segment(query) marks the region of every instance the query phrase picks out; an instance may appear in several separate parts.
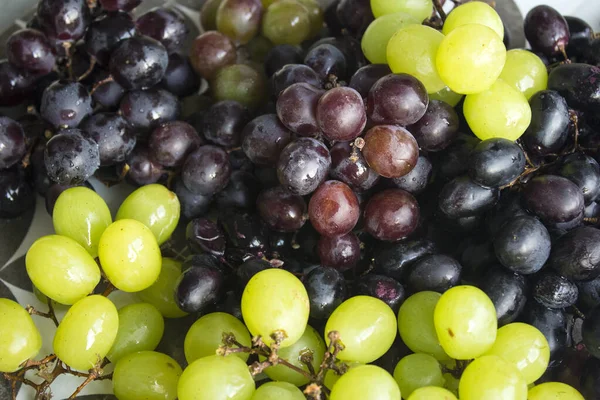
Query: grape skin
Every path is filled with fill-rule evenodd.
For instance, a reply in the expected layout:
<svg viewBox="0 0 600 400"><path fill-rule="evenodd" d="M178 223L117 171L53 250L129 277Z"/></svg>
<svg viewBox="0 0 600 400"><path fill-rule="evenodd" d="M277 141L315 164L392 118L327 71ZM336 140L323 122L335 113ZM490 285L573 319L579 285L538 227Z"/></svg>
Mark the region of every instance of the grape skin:
<svg viewBox="0 0 600 400"><path fill-rule="evenodd" d="M0 298L0 314L4 323L0 327L0 354L2 354L0 361L0 372L11 373L18 370L23 362L35 357L41 348L42 344L42 339L40 333L34 323L30 314L17 303L8 299Z"/></svg>

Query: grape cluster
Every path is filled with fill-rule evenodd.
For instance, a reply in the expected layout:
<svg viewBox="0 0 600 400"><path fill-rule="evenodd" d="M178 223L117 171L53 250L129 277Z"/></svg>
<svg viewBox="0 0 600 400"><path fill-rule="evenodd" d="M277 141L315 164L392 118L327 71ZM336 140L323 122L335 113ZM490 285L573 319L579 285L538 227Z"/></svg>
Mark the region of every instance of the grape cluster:
<svg viewBox="0 0 600 400"><path fill-rule="evenodd" d="M487 2L424 0L336 0L325 10L314 0L207 0L199 13L203 31L191 41L191 26L178 5L161 7L133 16L141 0L41 0L29 26L12 34L6 44L7 60L0 62L0 106L28 109L15 119L0 115L0 218L15 218L34 207L36 192L44 197L56 233L36 239L27 252L25 265L37 296L49 305L47 313L0 298L0 313L9 323L0 324L0 370L9 381L32 385L40 397L48 396L55 378L64 373L87 378L74 397L91 381L111 378L117 399L242 400L457 400L594 399L600 397L600 67L599 40L588 24L543 5L533 8L523 21L530 49L512 49L501 16ZM125 183L136 187L114 215L90 182L93 178L107 184ZM35 323L40 315L57 323L52 354L35 362L43 343ZM161 349L173 319L191 320L177 353ZM133 293L137 300L117 310L112 292ZM46 378L37 385L24 376L33 368ZM53 308L68 307L60 322Z"/></svg>

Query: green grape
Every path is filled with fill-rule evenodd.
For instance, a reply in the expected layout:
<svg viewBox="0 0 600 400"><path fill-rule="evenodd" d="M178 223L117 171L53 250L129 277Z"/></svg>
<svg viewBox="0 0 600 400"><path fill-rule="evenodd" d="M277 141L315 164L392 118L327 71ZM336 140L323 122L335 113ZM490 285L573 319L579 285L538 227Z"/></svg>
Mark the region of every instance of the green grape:
<svg viewBox="0 0 600 400"><path fill-rule="evenodd" d="M120 359L129 354L141 351L147 351L154 350L158 345L164 333L164 321L163 317L157 309L153 305L146 303L133 303L122 308L118 311L119 317L119 326L117 336L107 357L112 363L116 363Z"/></svg>
<svg viewBox="0 0 600 400"><path fill-rule="evenodd" d="M502 40L504 37L504 26L500 17L493 7L481 1L473 1L460 5L452 10L449 14L443 26L443 34L447 35L457 27L470 24L479 24L487 26L496 32Z"/></svg>
<svg viewBox="0 0 600 400"><path fill-rule="evenodd" d="M156 307L163 316L167 318L180 318L188 315L179 308L175 302L174 292L176 287L176 283L180 276L182 271L181 262L170 258L162 258L162 265L160 274L157 280L149 287L139 292L138 297L143 301L151 304Z"/></svg>
<svg viewBox="0 0 600 400"><path fill-rule="evenodd" d="M338 355L339 360L348 360L369 363L377 359L387 352L394 342L398 329L395 315L389 306L377 298L366 296L355 296L345 301L335 309L327 321L325 329L325 339L328 346L329 344L328 332L337 331L345 348Z"/></svg>
<svg viewBox="0 0 600 400"><path fill-rule="evenodd" d="M273 342L271 335L276 331L283 331L287 337L281 343L281 347L287 347L292 345L302 337L306 328L310 309L308 295L302 282L290 272L274 268L261 271L252 277L244 289L241 302L241 309L244 321L253 337L259 335L268 346Z"/></svg>
<svg viewBox="0 0 600 400"><path fill-rule="evenodd" d="M408 397L408 400L457 400L456 396L452 393L446 389L439 387L432 386L430 387L423 387L416 390Z"/></svg>
<svg viewBox="0 0 600 400"><path fill-rule="evenodd" d="M486 354L499 356L516 367L527 384L535 382L543 375L547 368L549 363L550 355L549 345L544 335L536 327L523 323L511 323L498 329L496 340L493 346Z"/></svg>
<svg viewBox="0 0 600 400"><path fill-rule="evenodd" d="M211 85L215 101L230 100L237 101L246 106L251 108L255 108L261 105L264 100L264 95L267 89L267 83L263 73L248 65L240 64L235 64L223 68L217 73Z"/></svg>
<svg viewBox="0 0 600 400"><path fill-rule="evenodd" d="M202 27L205 31L213 31L217 29L216 21L216 17L218 9L223 0L207 0L203 5L201 9L200 16L200 20Z"/></svg>
<svg viewBox="0 0 600 400"><path fill-rule="evenodd" d="M363 365L350 369L343 375L339 379L334 385L330 396L330 400L401 400L401 395L397 383L389 373L380 367L372 365Z"/></svg>
<svg viewBox="0 0 600 400"><path fill-rule="evenodd" d="M398 30L412 24L419 24L419 21L410 15L405 13L396 13L382 16L371 22L365 32L361 41L361 45L364 55L371 63L378 64L384 64L388 63L387 48L390 40Z"/></svg>
<svg viewBox="0 0 600 400"><path fill-rule="evenodd" d="M502 40L491 28L478 24L470 24L457 27L444 38L439 47L436 56L436 67L441 78L450 89L457 93L464 94L470 94L479 93L489 89L499 76L504 66L506 58L506 49Z"/></svg>
<svg viewBox="0 0 600 400"><path fill-rule="evenodd" d="M327 370L326 374L325 372L324 382L323 382L325 386L326 387L331 390L335 384L339 379L342 375L338 375L338 373L333 370ZM364 365L366 364L355 362L344 362L348 369L350 369L359 366ZM339 364L343 363L342 361L336 360L336 363Z"/></svg>
<svg viewBox="0 0 600 400"><path fill-rule="evenodd" d="M216 18L216 25L218 31L228 36L234 41L245 44L251 40L259 31L262 12L262 5L259 0L223 0L217 9Z"/></svg>
<svg viewBox="0 0 600 400"><path fill-rule="evenodd" d="M424 85L429 93L435 93L445 88L446 84L442 80L436 68L436 58L439 47L444 39L444 35L438 31L430 27L423 25L410 25L404 27L393 34L387 45L387 60L391 69L395 73L407 73L419 79Z"/></svg>
<svg viewBox="0 0 600 400"><path fill-rule="evenodd" d="M269 382L264 384L257 389L251 399L252 400L307 400L302 392L302 391L292 384L285 382Z"/></svg>
<svg viewBox="0 0 600 400"><path fill-rule="evenodd" d="M255 36L246 46L247 49L250 56L250 60L260 64L264 63L266 57L269 52L274 46L268 39L263 36Z"/></svg>
<svg viewBox="0 0 600 400"><path fill-rule="evenodd" d="M123 219L115 222L107 228L100 239L99 248L99 260L108 279L116 288L126 292L137 292L147 288L156 282L161 270L161 253L155 237L148 227L140 222L129 219Z"/></svg>
<svg viewBox="0 0 600 400"><path fill-rule="evenodd" d="M435 93L430 93L429 96L430 100L438 100L443 101L449 104L454 107L461 101L464 95L455 93L449 87L444 87L443 89Z"/></svg>
<svg viewBox="0 0 600 400"><path fill-rule="evenodd" d="M250 400L255 390L255 382L245 362L237 357L225 357L214 355L196 360L185 369L179 380L177 391L179 400Z"/></svg>
<svg viewBox="0 0 600 400"><path fill-rule="evenodd" d="M574 388L566 384L558 382L546 382L532 388L528 391L527 400L584 400L584 397Z"/></svg>
<svg viewBox="0 0 600 400"><path fill-rule="evenodd" d="M496 338L497 328L497 319L494 304L484 292L473 286L457 286L445 292L440 298L434 310L434 324L438 339L442 347L449 356L455 359L462 360L472 359L483 354L491 348Z"/></svg>
<svg viewBox="0 0 600 400"><path fill-rule="evenodd" d="M310 23L310 27L309 38L315 37L320 33L323 28L324 18L324 14L322 9L318 2L314 0L296 0L300 3L308 10L308 12Z"/></svg>
<svg viewBox="0 0 600 400"><path fill-rule="evenodd" d="M17 303L9 299L4 298L0 298L0 335L0 372L7 373L11 373L19 369L24 362L36 356L41 348L42 344L42 338L29 313L21 306Z"/></svg>
<svg viewBox="0 0 600 400"><path fill-rule="evenodd" d="M527 400L527 385L514 366L497 356L490 355L478 358L471 362L464 371L459 383L459 392L461 400Z"/></svg>
<svg viewBox="0 0 600 400"><path fill-rule="evenodd" d="M261 0L261 2L263 6L264 9L266 9L272 4L278 1L279 0Z"/></svg>
<svg viewBox="0 0 600 400"><path fill-rule="evenodd" d="M84 298L75 303L67 312L57 328L53 343L54 351L58 358L74 369L81 370L89 370L106 357L116 338L119 326L119 319L118 312L113 303L104 296L93 295Z"/></svg>
<svg viewBox="0 0 600 400"><path fill-rule="evenodd" d="M279 0L268 7L264 15L262 22L262 34L275 44L285 44L298 45L310 36L311 28L311 24L308 9L296 0Z"/></svg>
<svg viewBox="0 0 600 400"><path fill-rule="evenodd" d="M113 388L115 396L120 400L175 400L177 397L177 385L182 372L180 365L172 358L164 354L152 351L142 351L126 355L117 362L115 368L113 375Z"/></svg>
<svg viewBox="0 0 600 400"><path fill-rule="evenodd" d="M93 258L97 257L99 240L106 227L112 223L112 219L110 211L103 199L97 193L90 189L85 187L75 187L66 190L59 196L55 204L52 217L54 229L57 234L68 237L74 240L86 249Z"/></svg>
<svg viewBox="0 0 600 400"><path fill-rule="evenodd" d="M97 264L88 252L74 240L64 236L54 235L48 235L40 238L33 243L26 254L26 268L28 275L35 286L46 296L62 304L71 305L91 293L99 282L101 277L100 271Z"/></svg>
<svg viewBox="0 0 600 400"><path fill-rule="evenodd" d="M247 347L251 347L251 337L246 327L242 322L232 315L220 312L215 312L204 316L199 319L191 326L186 335L184 343L184 351L187 362L190 363L200 358L216 354L217 349L223 344L223 333L232 333L238 342ZM245 361L249 358L249 353L233 353L233 355L238 357Z"/></svg>
<svg viewBox="0 0 600 400"><path fill-rule="evenodd" d="M430 355L426 354L415 353L404 357L399 361L394 370L393 375L399 387L403 397L407 398L418 388L430 386L443 387L445 381L442 374L442 370L439 362Z"/></svg>
<svg viewBox="0 0 600 400"><path fill-rule="evenodd" d="M501 79L518 90L525 95L528 100L537 92L547 89L548 77L547 68L541 59L535 54L529 51L521 49L514 49L508 51L505 65L500 76Z"/></svg>
<svg viewBox="0 0 600 400"><path fill-rule="evenodd" d="M447 360L450 358L440 345L434 325L434 310L441 296L439 293L430 291L422 291L411 296L401 305L398 315L398 325L400 336L409 349L416 353L423 353L431 355L438 360Z"/></svg>
<svg viewBox="0 0 600 400"><path fill-rule="evenodd" d="M450 373L444 373L443 376L445 381L444 386L444 387L456 396L458 396L459 380L455 376Z"/></svg>
<svg viewBox="0 0 600 400"><path fill-rule="evenodd" d="M525 96L507 83L499 79L488 90L477 94L467 95L463 107L463 112L470 128L477 137L482 140L493 138L504 138L513 141L517 140L527 129L531 120L531 108Z"/></svg>
<svg viewBox="0 0 600 400"><path fill-rule="evenodd" d="M314 359L311 363L314 369L318 370L320 365L323 360L326 349L323 341L320 335L314 328L307 326L305 332L297 342L290 346L279 350L279 356L297 367L309 372L308 368L301 360L301 355L307 351L311 351ZM310 381L305 376L282 365L276 365L268 368L264 371L269 378L275 381L284 381L299 386L306 384Z"/></svg>
<svg viewBox="0 0 600 400"><path fill-rule="evenodd" d="M415 18L420 22L430 17L433 11L433 4L432 0L371 0L371 9L375 17L378 18L384 15L402 12L412 15Z"/></svg>
<svg viewBox="0 0 600 400"><path fill-rule="evenodd" d="M132 193L124 200L119 209L116 216L116 220L129 219L137 220L147 226L153 233L159 245L160 245L170 238L178 223L180 215L180 204L176 195L164 186L159 184L151 184L139 188Z"/></svg>

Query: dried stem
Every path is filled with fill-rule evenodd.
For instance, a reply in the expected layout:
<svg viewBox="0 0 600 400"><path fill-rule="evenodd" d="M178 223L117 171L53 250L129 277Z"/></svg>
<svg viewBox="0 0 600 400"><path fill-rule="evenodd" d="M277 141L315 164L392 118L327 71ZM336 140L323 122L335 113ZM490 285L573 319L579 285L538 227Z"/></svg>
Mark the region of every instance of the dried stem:
<svg viewBox="0 0 600 400"><path fill-rule="evenodd" d="M112 283L108 282L108 285L102 294L102 296L107 297L115 290L116 290L115 286Z"/></svg>
<svg viewBox="0 0 600 400"><path fill-rule="evenodd" d="M34 307L29 305L26 307L26 311L31 315L36 315L45 318L51 319L54 323L57 328L59 324L59 323L56 317L54 309L52 305L52 300L49 298L47 298L47 302L49 310L47 313L45 313L35 309Z"/></svg>
<svg viewBox="0 0 600 400"><path fill-rule="evenodd" d="M433 0L434 6L442 21L444 23L447 17L447 16L444 10L443 11L443 7L441 4L440 0Z"/></svg>
<svg viewBox="0 0 600 400"><path fill-rule="evenodd" d="M66 56L66 63L68 74L69 80L73 80L74 76L72 64L72 60L73 56L71 51L72 45L70 42L63 42L62 45L65 50Z"/></svg>
<svg viewBox="0 0 600 400"><path fill-rule="evenodd" d="M79 82L87 78L92 72L93 71L96 64L96 60L95 57L90 56L90 64L88 68L82 75L77 78L78 83Z"/></svg>
<svg viewBox="0 0 600 400"><path fill-rule="evenodd" d="M108 77L104 79L99 81L93 86L91 92L90 90L90 95L93 95L96 90L101 86L104 84L109 83L114 81L113 77L112 76L108 76Z"/></svg>

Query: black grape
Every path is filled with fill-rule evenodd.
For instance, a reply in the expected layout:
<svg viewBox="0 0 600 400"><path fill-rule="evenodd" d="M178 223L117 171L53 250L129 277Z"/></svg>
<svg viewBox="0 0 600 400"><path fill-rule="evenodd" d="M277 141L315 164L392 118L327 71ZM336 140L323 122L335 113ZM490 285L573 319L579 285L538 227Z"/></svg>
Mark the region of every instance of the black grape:
<svg viewBox="0 0 600 400"><path fill-rule="evenodd" d="M546 338L549 345L551 361L550 365L559 363L561 359L566 347L570 345L571 341L571 336L568 327L568 318L562 309L550 309L540 304L536 301L532 299L527 302L522 317L523 322L530 324L539 329Z"/></svg>
<svg viewBox="0 0 600 400"><path fill-rule="evenodd" d="M292 139L292 134L279 120L276 114L266 114L256 118L248 123L244 128L242 134L242 148L245 154L252 163L260 165L275 165L279 158L280 153Z"/></svg>
<svg viewBox="0 0 600 400"><path fill-rule="evenodd" d="M591 65L585 64L572 63L559 65L550 72L548 80L548 89L556 91L562 95L569 106L578 110L595 114L600 106L600 68Z"/></svg>
<svg viewBox="0 0 600 400"><path fill-rule="evenodd" d="M362 97L366 99L371 88L378 80L387 75L391 74L391 70L387 64L369 64L357 70L351 78L349 86L359 92Z"/></svg>
<svg viewBox="0 0 600 400"><path fill-rule="evenodd" d="M34 86L35 80L33 76L18 68L5 60L0 60L0 106L5 107L10 107L18 105L26 99L34 90Z"/></svg>
<svg viewBox="0 0 600 400"><path fill-rule="evenodd" d="M406 298L406 291L400 283L394 279L383 275L369 274L357 280L355 287L355 294L369 296L377 298L384 302L397 314L401 305Z"/></svg>
<svg viewBox="0 0 600 400"><path fill-rule="evenodd" d="M90 56L94 57L99 65L106 67L109 65L110 57L111 53L122 40L129 39L135 35L135 24L132 18L128 13L122 12L118 12L103 15L91 23L86 33L83 47Z"/></svg>
<svg viewBox="0 0 600 400"><path fill-rule="evenodd" d="M6 117L0 116L0 169L5 169L14 165L22 159L27 150L26 137L22 125L10 118Z"/></svg>
<svg viewBox="0 0 600 400"><path fill-rule="evenodd" d="M121 41L111 54L110 61L110 72L115 81L128 90L149 88L160 82L163 77L168 66L169 61L168 54L164 46L156 40L146 36L138 36Z"/></svg>
<svg viewBox="0 0 600 400"><path fill-rule="evenodd" d="M391 277L397 280L404 280L410 267L419 259L425 256L433 254L437 251L434 243L426 239L420 240L408 241L400 243L390 244L384 245L376 250L373 262L375 272Z"/></svg>
<svg viewBox="0 0 600 400"><path fill-rule="evenodd" d="M189 154L203 144L203 140L191 125L182 121L171 121L159 125L151 134L148 141L148 147L151 157L163 166L170 167L180 166Z"/></svg>
<svg viewBox="0 0 600 400"><path fill-rule="evenodd" d="M7 169L0 169L0 218L15 218L27 211L34 208L36 197L24 171L20 168L14 167Z"/></svg>
<svg viewBox="0 0 600 400"><path fill-rule="evenodd" d="M460 282L462 267L457 260L447 255L436 254L425 256L414 263L409 270L406 279L408 289L414 293L422 291L434 291L442 293L455 286Z"/></svg>
<svg viewBox="0 0 600 400"><path fill-rule="evenodd" d="M497 189L489 188L484 188L478 185L468 177L464 176L456 178L444 186L439 196L439 209L448 217L454 219L479 215L492 208L498 200L499 192Z"/></svg>
<svg viewBox="0 0 600 400"><path fill-rule="evenodd" d="M296 195L291 193L284 188L280 186L262 191L256 200L258 212L262 219L272 230L283 232L294 232L300 229L304 224L308 218L307 211L307 205L302 196Z"/></svg>
<svg viewBox="0 0 600 400"><path fill-rule="evenodd" d="M231 173L231 168L227 153L219 147L210 145L206 145L200 147L189 155L185 161L182 168L181 174L184 185L192 192L207 196L215 194L224 188L229 181Z"/></svg>
<svg viewBox="0 0 600 400"><path fill-rule="evenodd" d="M277 173L280 183L292 193L300 195L306 195L311 193L326 179L331 163L331 157L327 148L323 143L315 139L309 138L300 138L288 144L281 153L277 165Z"/></svg>
<svg viewBox="0 0 600 400"><path fill-rule="evenodd" d="M485 222L487 230L492 237L495 237L504 224L516 217L525 216L529 215L522 205L519 193L511 191L502 191L499 201L494 208L487 213Z"/></svg>
<svg viewBox="0 0 600 400"><path fill-rule="evenodd" d="M361 254L361 244L360 239L353 233L352 232L339 236L321 236L317 244L317 251L321 265L334 268L340 271L346 271L352 269L359 263Z"/></svg>
<svg viewBox="0 0 600 400"><path fill-rule="evenodd" d="M33 29L22 29L12 34L8 39L6 43L6 52L9 60L13 65L31 72L42 75L50 73L55 66L56 62L56 58L50 43L43 33Z"/></svg>
<svg viewBox="0 0 600 400"><path fill-rule="evenodd" d="M236 170L232 172L228 185L215 196L217 208L224 210L232 208L250 210L254 210L256 206L257 200L260 190L260 184L257 179L252 173L242 170Z"/></svg>
<svg viewBox="0 0 600 400"><path fill-rule="evenodd" d="M347 65L344 53L334 45L325 43L316 46L309 50L304 59L304 63L311 68L317 73L321 80L327 80L331 74L332 75L344 80L347 73Z"/></svg>
<svg viewBox="0 0 600 400"><path fill-rule="evenodd" d="M222 294L223 282L224 278L222 273L218 270L210 266L203 266L199 265L188 269L181 275L176 284L175 295L175 299L176 303L180 309L186 312L201 312L218 301Z"/></svg>
<svg viewBox="0 0 600 400"><path fill-rule="evenodd" d="M582 217L585 204L582 192L577 185L564 177L553 175L541 175L530 180L525 186L522 192L523 197L526 208L540 218L542 222L552 224L569 222Z"/></svg>
<svg viewBox="0 0 600 400"><path fill-rule="evenodd" d="M151 158L148 149L139 145L127 156L125 171L127 180L134 185L141 186L156 183L164 177L166 176L167 172L162 165L159 164Z"/></svg>
<svg viewBox="0 0 600 400"><path fill-rule="evenodd" d="M226 147L235 147L240 145L242 131L251 118L250 114L247 108L240 103L232 100L228 100L218 102L211 106L203 118L202 128L202 133L207 140L215 144Z"/></svg>
<svg viewBox="0 0 600 400"><path fill-rule="evenodd" d="M39 0L37 10L37 18L43 31L48 35L62 41L75 41L83 37L90 21L90 11L88 6L86 0Z"/></svg>
<svg viewBox="0 0 600 400"><path fill-rule="evenodd" d="M567 233L558 239L553 245L549 260L549 265L560 274L569 279L577 281L594 279L600 276L600 230L592 227L583 226L575 229Z"/></svg>
<svg viewBox="0 0 600 400"><path fill-rule="evenodd" d="M469 175L474 182L485 187L500 187L509 184L519 176L524 170L526 162L524 153L519 146L515 142L501 138L494 138L480 142L474 149L469 160Z"/></svg>
<svg viewBox="0 0 600 400"><path fill-rule="evenodd" d="M100 165L100 157L98 144L92 139L84 136L82 131L75 129L68 129L61 131L49 140L46 147L45 156L45 163L48 174L53 181L62 184L67 184L80 183L85 181L93 175Z"/></svg>
<svg viewBox="0 0 600 400"><path fill-rule="evenodd" d="M548 56L552 56L558 54L562 51L564 52L569 40L570 36L568 24L564 18L558 11L551 7L546 5L541 5L531 9L525 17L524 26L525 35L532 48L537 51L540 51Z"/></svg>
<svg viewBox="0 0 600 400"><path fill-rule="evenodd" d="M527 151L535 155L544 155L557 152L565 145L568 135L568 130L570 119L569 112L566 100L557 91L549 90L546 90L535 93L531 98L530 103L532 114L531 122L521 139Z"/></svg>
<svg viewBox="0 0 600 400"><path fill-rule="evenodd" d="M586 314L586 317L583 323L582 330L583 343L584 343L587 350L596 358L600 358L600 307L596 307Z"/></svg>
<svg viewBox="0 0 600 400"><path fill-rule="evenodd" d="M40 113L42 117L56 128L76 128L80 123L85 118L92 114L92 101L90 95L84 86L76 82L56 81L44 90L40 108Z"/></svg>
<svg viewBox="0 0 600 400"><path fill-rule="evenodd" d="M180 97L190 96L199 91L200 85L200 79L193 68L188 58L177 53L169 54L169 62L162 80L160 86L172 93Z"/></svg>
<svg viewBox="0 0 600 400"><path fill-rule="evenodd" d="M100 166L106 166L113 165L125 161L127 157L133 150L136 144L136 136L123 117L115 113L97 113L85 121L82 125L84 136L92 138L98 145L100 157Z"/></svg>
<svg viewBox="0 0 600 400"><path fill-rule="evenodd" d="M150 89L148 90L136 90L128 92L121 101L119 108L122 116L126 119L131 126L137 130L144 132L148 132L158 126L159 124L177 119L181 111L181 107L177 97L165 90L159 89Z"/></svg>
<svg viewBox="0 0 600 400"><path fill-rule="evenodd" d="M276 72L273 75L271 79L272 92L275 97L278 97L281 92L293 84L298 83L306 83L316 87L321 87L321 80L315 71L308 66L301 64L289 64L284 66Z"/></svg>
<svg viewBox="0 0 600 400"><path fill-rule="evenodd" d="M265 69L268 76L272 76L274 74L286 65L291 64L299 64L303 62L303 57L301 49L292 45L285 44L275 46L269 51L265 59Z"/></svg>
<svg viewBox="0 0 600 400"><path fill-rule="evenodd" d="M199 253L207 253L216 256L220 256L224 255L226 243L224 234L217 223L207 218L196 218L189 222L186 228L186 240L192 251Z"/></svg>
<svg viewBox="0 0 600 400"><path fill-rule="evenodd" d="M243 290L252 277L258 273L265 270L269 269L274 267L267 261L262 259L254 258L250 258L239 266L235 271L239 286Z"/></svg>
<svg viewBox="0 0 600 400"><path fill-rule="evenodd" d="M310 317L319 320L326 320L331 314L347 297L347 290L345 281L343 275L337 270L333 268L320 266L310 271L303 279L303 282L308 294L310 307Z"/></svg>
<svg viewBox="0 0 600 400"><path fill-rule="evenodd" d="M208 211L212 202L212 197L193 193L186 188L181 179L176 179L174 186L174 191L178 198L181 206L181 213L185 219L191 219L200 217L206 214Z"/></svg>
<svg viewBox="0 0 600 400"><path fill-rule="evenodd" d="M442 150L449 146L457 137L459 125L459 119L455 109L445 102L437 100L430 100L425 113L416 123L406 128L413 134L419 145L422 149L433 152Z"/></svg>
<svg viewBox="0 0 600 400"><path fill-rule="evenodd" d="M588 205L592 202L597 199L600 194L600 167L597 161L593 158L582 153L575 153L567 156L562 159L562 164L558 172L558 174L572 181L581 189L586 205Z"/></svg>
<svg viewBox="0 0 600 400"><path fill-rule="evenodd" d="M330 153L332 161L330 173L332 177L345 183L351 187L356 192L363 192L369 190L379 181L380 177L373 169L369 167L361 152L357 149L355 149L347 142L340 142L333 145L330 149Z"/></svg>
<svg viewBox="0 0 600 400"><path fill-rule="evenodd" d="M170 53L176 52L182 46L188 31L185 21L184 16L180 14L177 10L161 7L157 7L138 17L136 21L136 25L138 32L154 39L162 43L165 48Z"/></svg>
<svg viewBox="0 0 600 400"><path fill-rule="evenodd" d="M391 179L395 185L395 186L408 192L414 195L419 194L424 191L431 179L433 171L433 167L430 161L425 156L420 155L415 166L409 173L401 177Z"/></svg>
<svg viewBox="0 0 600 400"><path fill-rule="evenodd" d="M576 303L578 296L578 287L572 282L558 274L552 271L543 271L540 276L536 277L532 292L533 298L541 304L547 307L556 309L569 307Z"/></svg>
<svg viewBox="0 0 600 400"><path fill-rule="evenodd" d="M495 266L485 273L478 283L478 287L485 292L492 301L496 310L499 327L515 321L521 314L526 304L529 291L529 285L526 279L522 275L516 274L506 270L499 266Z"/></svg>

